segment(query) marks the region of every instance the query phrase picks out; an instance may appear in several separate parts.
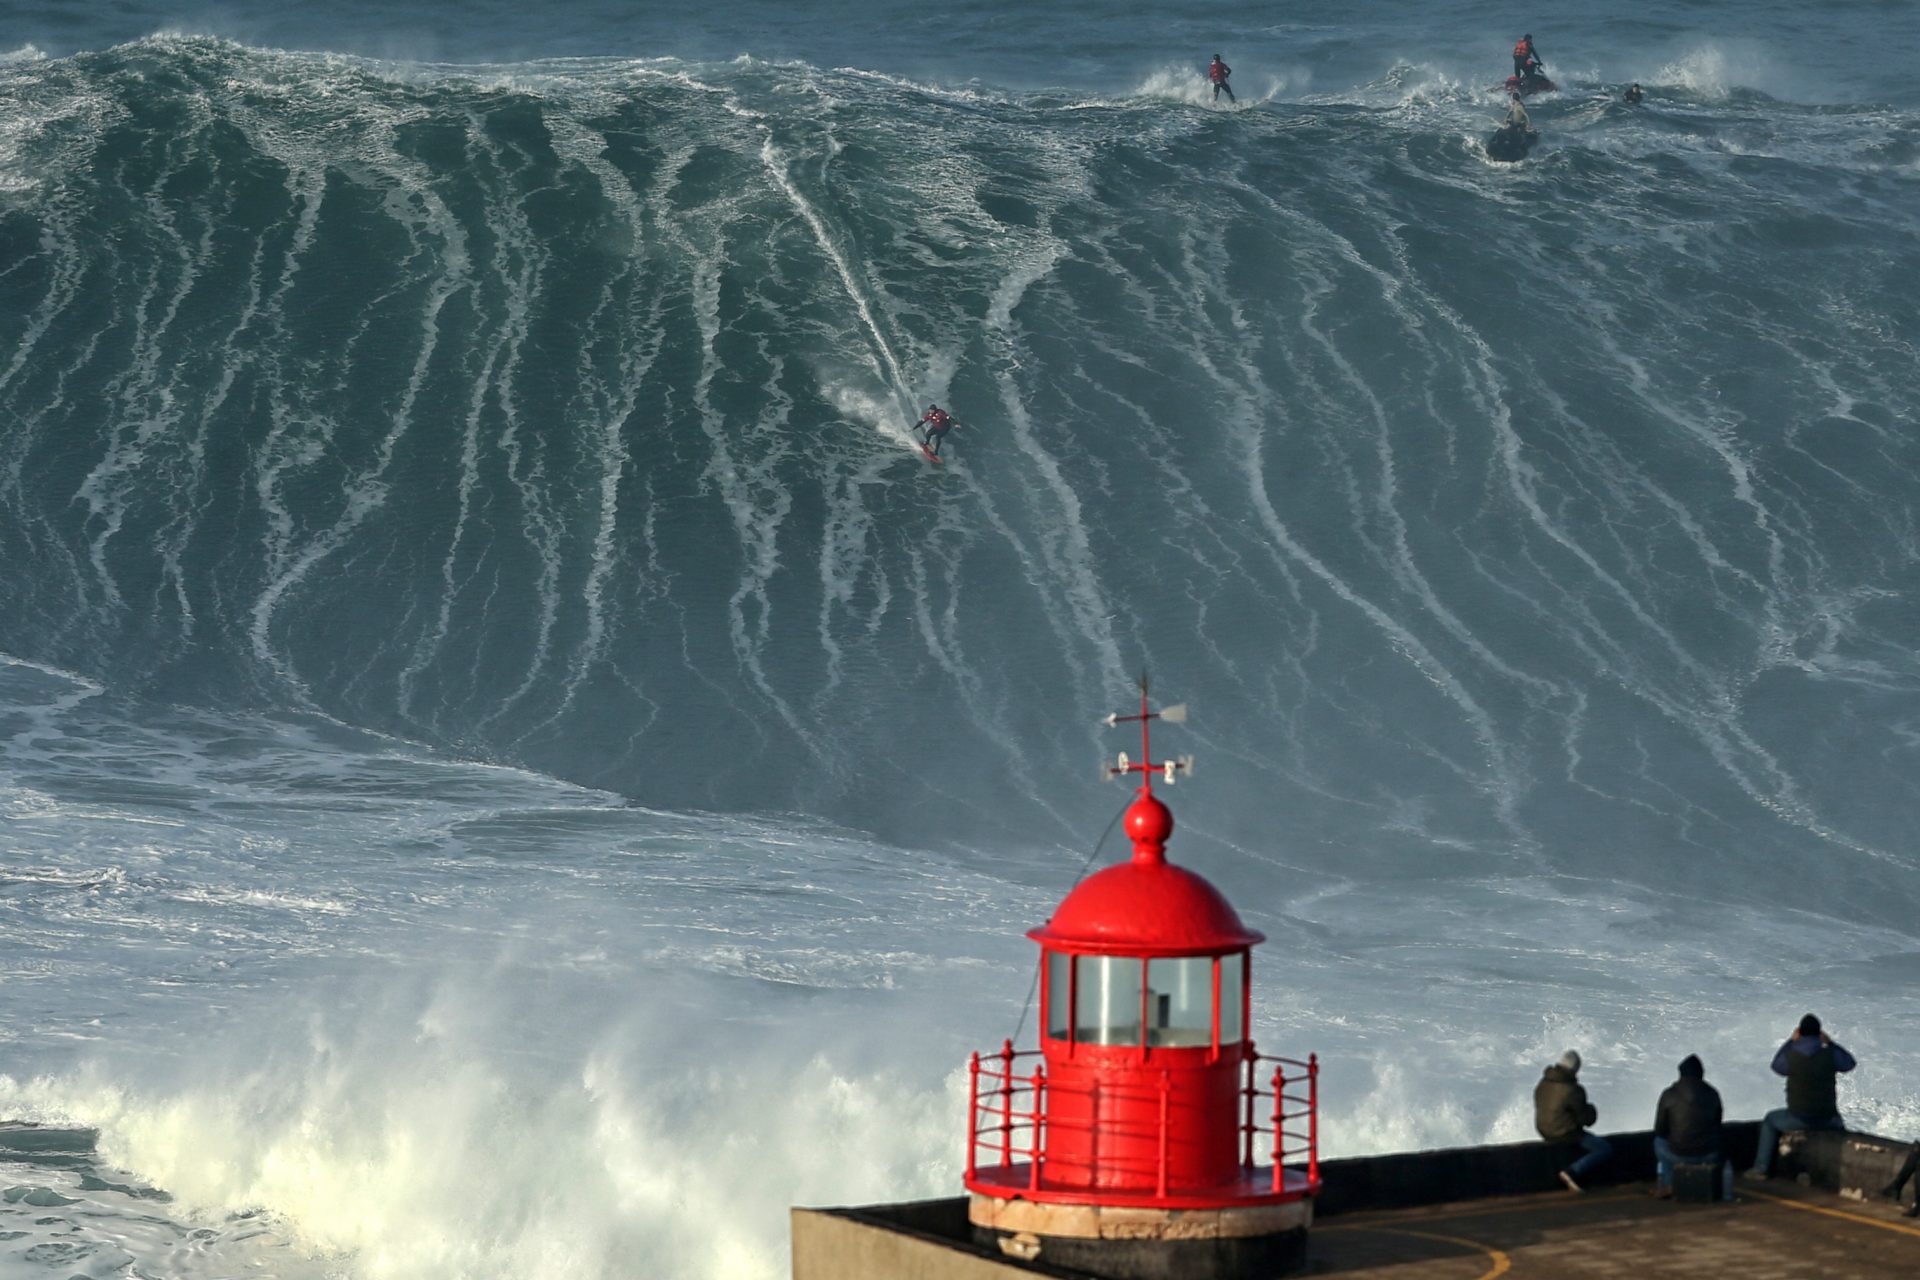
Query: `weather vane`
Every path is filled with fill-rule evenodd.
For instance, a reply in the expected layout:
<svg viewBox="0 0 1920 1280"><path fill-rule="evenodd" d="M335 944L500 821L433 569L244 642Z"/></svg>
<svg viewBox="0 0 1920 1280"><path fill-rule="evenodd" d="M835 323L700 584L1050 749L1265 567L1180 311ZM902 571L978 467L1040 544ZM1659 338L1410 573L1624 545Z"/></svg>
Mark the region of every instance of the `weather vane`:
<svg viewBox="0 0 1920 1280"><path fill-rule="evenodd" d="M1157 711L1150 709L1148 703L1149 679L1144 671L1139 678L1140 709L1137 714L1110 713L1102 722L1110 727L1137 720L1141 725L1142 749L1140 761L1133 761L1125 751L1118 753L1116 764L1103 766L1103 778L1112 778L1133 773L1142 774L1142 792L1150 794L1154 776L1158 774L1167 785L1173 785L1181 772L1191 776L1194 757L1187 755L1154 761L1150 744L1150 721L1157 719L1172 723L1184 723L1187 718L1187 705L1183 703L1165 707Z"/></svg>

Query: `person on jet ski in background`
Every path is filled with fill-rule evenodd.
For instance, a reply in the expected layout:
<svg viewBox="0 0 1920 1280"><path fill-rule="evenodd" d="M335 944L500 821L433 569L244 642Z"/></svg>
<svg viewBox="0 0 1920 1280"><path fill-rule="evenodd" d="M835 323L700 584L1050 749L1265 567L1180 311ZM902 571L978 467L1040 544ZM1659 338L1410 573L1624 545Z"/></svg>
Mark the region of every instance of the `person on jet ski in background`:
<svg viewBox="0 0 1920 1280"><path fill-rule="evenodd" d="M925 428L925 446L929 453L938 456L940 451L940 443L945 434L956 425L948 412L942 409L936 404L930 404L926 412L915 426Z"/></svg>
<svg viewBox="0 0 1920 1280"><path fill-rule="evenodd" d="M1531 33L1527 33L1513 48L1514 75L1523 81L1532 76L1544 74L1544 66L1537 53Z"/></svg>
<svg viewBox="0 0 1920 1280"><path fill-rule="evenodd" d="M1212 99L1216 103L1221 91L1226 92L1230 102L1237 104L1237 100L1228 82L1232 70L1222 59L1221 55L1215 53L1207 70L1213 89Z"/></svg>
<svg viewBox="0 0 1920 1280"><path fill-rule="evenodd" d="M1643 99L1643 93L1639 82L1633 82L1623 95L1623 101L1630 105L1640 105Z"/></svg>

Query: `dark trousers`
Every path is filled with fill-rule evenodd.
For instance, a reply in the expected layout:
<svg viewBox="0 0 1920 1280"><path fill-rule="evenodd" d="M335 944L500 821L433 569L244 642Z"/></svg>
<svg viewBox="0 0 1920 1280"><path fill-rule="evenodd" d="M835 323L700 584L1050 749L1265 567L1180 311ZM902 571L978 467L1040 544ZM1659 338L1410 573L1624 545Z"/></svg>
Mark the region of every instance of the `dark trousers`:
<svg viewBox="0 0 1920 1280"><path fill-rule="evenodd" d="M1532 59L1519 55L1514 56L1514 75L1523 79L1527 78L1532 64Z"/></svg>
<svg viewBox="0 0 1920 1280"><path fill-rule="evenodd" d="M1909 1152L1904 1163L1890 1186L1896 1198L1905 1185L1920 1169L1920 1144L1916 1144Z"/></svg>
<svg viewBox="0 0 1920 1280"><path fill-rule="evenodd" d="M940 443L946 432L952 428L937 428L929 427L926 432L926 445L929 451L937 456L940 451Z"/></svg>
<svg viewBox="0 0 1920 1280"><path fill-rule="evenodd" d="M1219 95L1224 91L1231 102L1238 102L1229 84L1225 80L1213 82L1213 101L1217 102Z"/></svg>

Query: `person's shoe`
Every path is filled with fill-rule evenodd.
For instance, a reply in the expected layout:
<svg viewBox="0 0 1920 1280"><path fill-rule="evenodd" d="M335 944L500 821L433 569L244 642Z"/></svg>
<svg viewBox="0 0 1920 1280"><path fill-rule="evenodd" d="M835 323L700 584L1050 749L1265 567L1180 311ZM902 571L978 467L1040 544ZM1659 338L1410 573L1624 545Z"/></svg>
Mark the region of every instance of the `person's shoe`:
<svg viewBox="0 0 1920 1280"><path fill-rule="evenodd" d="M1746 1181L1758 1183L1767 1181L1769 1176L1767 1173L1762 1171L1757 1168L1749 1168L1742 1176Z"/></svg>
<svg viewBox="0 0 1920 1280"><path fill-rule="evenodd" d="M1648 1193L1652 1198L1659 1199L1672 1199L1674 1194L1672 1187L1659 1187L1657 1186Z"/></svg>
<svg viewBox="0 0 1920 1280"><path fill-rule="evenodd" d="M1903 1189L1900 1183L1888 1183L1879 1193L1882 1198L1896 1201L1900 1199Z"/></svg>
<svg viewBox="0 0 1920 1280"><path fill-rule="evenodd" d="M1570 1191L1577 1193L1583 1192L1583 1190L1570 1171L1562 1170L1558 1175L1560 1179Z"/></svg>
<svg viewBox="0 0 1920 1280"><path fill-rule="evenodd" d="M1902 1216L1909 1217L1920 1217L1920 1199L1916 1199L1915 1203L1904 1210Z"/></svg>

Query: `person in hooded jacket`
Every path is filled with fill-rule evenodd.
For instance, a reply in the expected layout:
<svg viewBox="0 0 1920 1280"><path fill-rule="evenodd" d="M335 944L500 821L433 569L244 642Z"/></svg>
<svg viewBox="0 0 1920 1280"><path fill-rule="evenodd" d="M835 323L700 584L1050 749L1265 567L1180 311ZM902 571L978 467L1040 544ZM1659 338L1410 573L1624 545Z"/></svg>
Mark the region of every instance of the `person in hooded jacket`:
<svg viewBox="0 0 1920 1280"><path fill-rule="evenodd" d="M1719 1093L1704 1080L1704 1067L1698 1055L1690 1055L1678 1065L1679 1079L1662 1093L1657 1103L1653 1143L1656 1160L1656 1197L1671 1197L1675 1163L1721 1165L1724 1198L1733 1198L1733 1169L1725 1159L1722 1132L1723 1107Z"/></svg>
<svg viewBox="0 0 1920 1280"><path fill-rule="evenodd" d="M1793 1036L1779 1048L1770 1066L1775 1074L1786 1077L1786 1107L1768 1112L1762 1120L1755 1163L1746 1176L1754 1182L1768 1177L1781 1133L1805 1130L1846 1131L1837 1106L1837 1074L1853 1071L1857 1060L1825 1033L1818 1018L1810 1012L1802 1018Z"/></svg>
<svg viewBox="0 0 1920 1280"><path fill-rule="evenodd" d="M1597 1113L1577 1079L1582 1060L1575 1050L1567 1050L1556 1063L1547 1067L1535 1089L1536 1130L1544 1141L1556 1147L1578 1146L1583 1153L1558 1174L1561 1180L1571 1191L1583 1191L1579 1179L1609 1158L1612 1148L1605 1139L1586 1130L1597 1120Z"/></svg>

